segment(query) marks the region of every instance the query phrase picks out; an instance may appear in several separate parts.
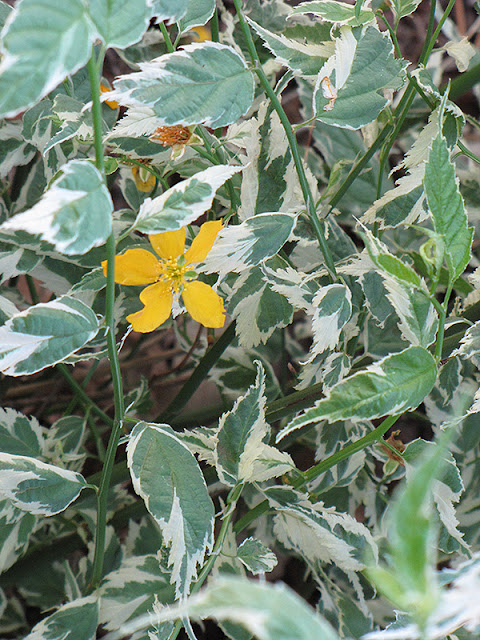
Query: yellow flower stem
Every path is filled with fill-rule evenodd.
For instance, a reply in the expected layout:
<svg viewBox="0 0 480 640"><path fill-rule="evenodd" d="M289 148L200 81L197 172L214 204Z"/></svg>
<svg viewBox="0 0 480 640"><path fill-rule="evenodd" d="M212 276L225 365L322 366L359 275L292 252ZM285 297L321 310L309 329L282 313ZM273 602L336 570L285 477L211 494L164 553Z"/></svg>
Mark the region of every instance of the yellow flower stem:
<svg viewBox="0 0 480 640"><path fill-rule="evenodd" d="M115 261L115 239L113 231L106 242L106 248L108 267L105 314L107 347L111 371L114 400L114 424L111 432L97 496L97 518L93 566L89 587L90 591L97 587L102 577L105 551L107 504L111 478L117 447L122 431L122 425L124 414L123 388L115 335L114 309L115 295L114 267ZM105 53L102 47L97 58L94 50L88 64L88 71L92 96L92 112L94 132L95 163L106 184L106 179L104 167L104 151L102 139L102 119L100 97L100 75Z"/></svg>

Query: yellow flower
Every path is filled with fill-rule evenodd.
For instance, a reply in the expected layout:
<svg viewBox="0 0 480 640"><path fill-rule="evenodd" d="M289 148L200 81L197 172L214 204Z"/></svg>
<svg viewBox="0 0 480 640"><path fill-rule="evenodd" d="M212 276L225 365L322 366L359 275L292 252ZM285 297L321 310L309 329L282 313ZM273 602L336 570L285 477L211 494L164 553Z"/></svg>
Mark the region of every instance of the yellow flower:
<svg viewBox="0 0 480 640"><path fill-rule="evenodd" d="M116 109L120 106L119 105L116 101L110 100L105 100L104 102L112 109ZM100 83L100 92L103 93L107 93L111 91L111 89L106 85L102 83Z"/></svg>
<svg viewBox="0 0 480 640"><path fill-rule="evenodd" d="M143 167L135 164L132 168L132 175L134 179L137 189L142 192L149 193L151 192L156 183L156 178L153 174Z"/></svg>
<svg viewBox="0 0 480 640"><path fill-rule="evenodd" d="M175 231L150 235L149 240L159 258L149 251L141 248L130 249L115 258L115 281L120 284L129 285L137 285L150 284L139 295L144 307L141 311L128 315L127 319L135 331L144 333L153 331L165 322L171 314L174 297L181 295L185 306L192 318L206 327L213 328L223 327L225 321L223 301L209 284L196 280L197 276L190 265L203 261L211 249L218 233L222 227L222 221L211 221L203 224L189 249L185 252L185 227ZM106 276L107 270L107 260L101 263Z"/></svg>

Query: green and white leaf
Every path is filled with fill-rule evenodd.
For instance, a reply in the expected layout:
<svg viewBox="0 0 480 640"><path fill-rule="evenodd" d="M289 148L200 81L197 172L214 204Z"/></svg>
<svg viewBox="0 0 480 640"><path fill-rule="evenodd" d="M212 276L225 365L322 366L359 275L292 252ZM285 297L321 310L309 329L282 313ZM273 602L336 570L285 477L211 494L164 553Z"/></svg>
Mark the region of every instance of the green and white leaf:
<svg viewBox="0 0 480 640"><path fill-rule="evenodd" d="M174 602L174 589L170 583L170 572L163 566L157 555L152 553L147 555L135 556L125 559L120 567L106 576L100 587L101 598L100 602L99 623L104 625L107 631L121 628L126 622L150 610L155 602L166 604Z"/></svg>
<svg viewBox="0 0 480 640"><path fill-rule="evenodd" d="M279 451L268 444L270 437L270 427L265 420L265 375L262 365L257 361L257 373L255 384L249 387L245 395L238 398L232 409L221 416L218 429L214 457L219 480L230 487L242 482L264 481L290 471L294 466L292 459L287 453Z"/></svg>
<svg viewBox="0 0 480 640"><path fill-rule="evenodd" d="M179 20L184 16L188 8L189 0L177 0L173 3L169 0L153 0L152 5L152 14L157 18L157 22L166 21L171 24L171 23Z"/></svg>
<svg viewBox="0 0 480 640"><path fill-rule="evenodd" d="M149 234L161 233L179 229L195 221L204 213L210 209L216 192L225 182L243 168L238 166L216 165L197 173L191 177L178 183L154 199L146 198L141 206L132 229Z"/></svg>
<svg viewBox="0 0 480 640"><path fill-rule="evenodd" d="M106 47L111 47L123 49L139 41L148 28L152 10L151 3L147 0L130 0L126 3L121 0L89 0L89 16L95 26L96 30Z"/></svg>
<svg viewBox="0 0 480 640"><path fill-rule="evenodd" d="M108 97L127 107L151 106L159 119L158 125L168 125L181 124L185 126L202 123L211 128L221 127L235 122L248 111L253 101L254 83L253 73L247 68L244 60L231 47L212 42L186 45L182 50L162 56L153 61L139 64L141 71L120 77L114 83L115 90Z"/></svg>
<svg viewBox="0 0 480 640"><path fill-rule="evenodd" d="M241 543L237 550L237 557L248 570L254 575L260 575L273 570L278 562L274 553L257 539L249 537Z"/></svg>
<svg viewBox="0 0 480 640"><path fill-rule="evenodd" d="M396 313L400 320L398 326L405 340L411 344L427 348L435 341L438 325L438 315L426 292L421 289L415 289L389 276L384 276L384 282L388 299L394 308Z"/></svg>
<svg viewBox="0 0 480 640"><path fill-rule="evenodd" d="M468 221L463 199L460 193L458 179L455 174L455 167L450 158L450 153L446 140L442 135L438 135L433 141L425 171L424 187L435 230L445 241L445 259L448 266L450 282L454 282L463 272L470 259L474 229L468 226Z"/></svg>
<svg viewBox="0 0 480 640"><path fill-rule="evenodd" d="M198 564L202 565L206 553L212 549L213 539L214 506L208 494L204 478L194 457L187 447L167 425L138 423L132 431L127 448L127 461L135 490L144 500L148 510L155 519L161 529L165 545L170 547L168 565L172 567L171 582L176 584L176 597L188 594L191 583L196 577Z"/></svg>
<svg viewBox="0 0 480 640"><path fill-rule="evenodd" d="M38 518L34 515L18 508L8 499L2 499L0 502L0 573L4 572L14 564L18 558L24 554L28 547L29 541L37 526Z"/></svg>
<svg viewBox="0 0 480 640"><path fill-rule="evenodd" d="M3 120L0 123L0 177L4 179L14 167L28 164L35 154L35 150L33 146L26 141L22 135L22 126L20 122L14 122Z"/></svg>
<svg viewBox="0 0 480 640"><path fill-rule="evenodd" d="M288 239L296 223L296 217L281 213L265 213L251 217L239 225L232 225L222 229L219 233L212 249L208 255L207 264L198 270L208 273L218 273L221 279L231 272L240 273L258 265L263 261L272 257L280 250Z"/></svg>
<svg viewBox="0 0 480 640"><path fill-rule="evenodd" d="M63 466L74 471L81 471L87 454L83 446L86 434L86 421L84 417L73 415L69 415L61 417L49 428L46 434L44 454L45 458L50 462L59 466Z"/></svg>
<svg viewBox="0 0 480 640"><path fill-rule="evenodd" d="M150 625L153 619L159 622L187 617L203 619L213 617L220 622L227 621L237 623L262 640L335 640L339 640L337 634L323 617L315 613L297 594L281 583L275 585L247 580L243 578L222 576L209 584L202 592L176 605L166 608L158 607L154 618L150 615L141 617L124 627L123 634L129 635Z"/></svg>
<svg viewBox="0 0 480 640"><path fill-rule="evenodd" d="M372 26L362 29L353 30L349 27L342 27L340 37L335 40L335 54L329 58L319 73L313 96L314 112L319 120L327 124L348 129L358 129L374 121L387 104L387 100L382 93L384 89L396 88L402 85L406 63L395 58L393 44L387 32L381 32Z"/></svg>
<svg viewBox="0 0 480 640"><path fill-rule="evenodd" d="M279 35L269 31L247 17L248 22L263 40L266 46L274 56L276 60L289 69L293 71L302 77L309 76L316 76L325 62L327 58L334 54L334 45L332 41L328 41L319 44L315 43L303 43L286 37L282 34Z"/></svg>
<svg viewBox="0 0 480 640"><path fill-rule="evenodd" d="M94 312L82 302L68 296L63 296L51 302L37 304L11 318L0 329L0 371L7 375L16 376L34 373L62 361L79 349L97 334L99 322Z"/></svg>
<svg viewBox="0 0 480 640"><path fill-rule="evenodd" d="M97 596L91 595L86 597L75 600L66 604L34 626L30 634L26 635L24 640L95 640L98 623L98 604Z"/></svg>
<svg viewBox="0 0 480 640"><path fill-rule="evenodd" d="M280 431L277 436L277 442L294 430L326 418L330 423L344 419L358 420L379 418L388 415L395 415L416 408L430 392L436 380L437 368L435 360L429 351L421 347L412 346L400 352L387 356L378 362L370 365L364 370L347 377L329 390L326 397L317 402L315 406L296 418Z"/></svg>
<svg viewBox="0 0 480 640"><path fill-rule="evenodd" d="M229 128L228 137L230 143L236 147L236 155L244 167L242 174L241 195L241 205L238 213L242 221L256 214L267 212L288 212L297 211L304 206L304 201L291 151L282 125L276 112L270 108L268 102L262 102L256 116ZM318 198L318 188L316 180L306 164L305 173L314 199Z"/></svg>
<svg viewBox="0 0 480 640"><path fill-rule="evenodd" d="M277 328L282 328L288 326L292 320L293 308L285 296L275 291L266 280L261 266L252 268L239 276L228 296L228 312L236 321L236 332L240 345L247 348L255 347L267 341ZM266 262L265 265L273 268L277 265L283 265L283 260L276 256Z"/></svg>
<svg viewBox="0 0 480 640"><path fill-rule="evenodd" d="M304 2L293 8L291 15L299 15L307 13L311 13L328 22L331 22L339 26L344 25L357 26L363 24L367 24L375 20L374 12L370 9L361 9L359 16L355 16L355 5L351 5L344 2L339 2L332 0L323 0L319 1Z"/></svg>
<svg viewBox="0 0 480 640"><path fill-rule="evenodd" d="M344 327L351 317L352 309L351 292L347 286L340 284L327 285L319 289L313 298L312 303L314 310L312 321L313 342L307 363L311 363L316 356L328 350L333 350L339 341L340 335Z"/></svg>
<svg viewBox="0 0 480 640"><path fill-rule="evenodd" d="M185 32L197 26L204 26L211 18L215 10L215 0L189 0L186 13L183 16L177 23L180 32Z"/></svg>
<svg viewBox="0 0 480 640"><path fill-rule="evenodd" d="M80 101L72 97L59 93L55 97L52 107L52 111L62 123L59 131L54 135L50 139L43 148L43 154L46 155L54 147L65 141L73 138L77 138L83 142L88 141L93 143L93 124L91 111L84 108L84 104Z"/></svg>
<svg viewBox="0 0 480 640"><path fill-rule="evenodd" d="M3 453L0 453L0 495L12 501L15 506L34 515L41 515L50 516L61 512L78 497L83 488L87 486L85 479L78 473L54 466L26 456Z"/></svg>
<svg viewBox="0 0 480 640"><path fill-rule="evenodd" d="M38 457L42 456L45 446L45 437L48 431L41 427L36 418L27 416L11 408L0 408L0 451L7 453L34 457Z"/></svg>
<svg viewBox="0 0 480 640"><path fill-rule="evenodd" d="M51 187L33 208L10 219L1 226L1 230L23 230L32 235L38 235L44 240L54 245L57 250L67 255L84 254L92 248L103 245L111 232L112 224L113 203L99 171L89 161L73 160L62 168L63 175L54 182Z"/></svg>
<svg viewBox="0 0 480 640"><path fill-rule="evenodd" d="M308 274L304 273L285 264L279 263L278 257L276 263L267 262L262 266L262 270L268 283L272 290L284 296L290 303L294 309L301 309L313 317L314 310L313 300L318 291L322 289L319 280L320 273L316 272Z"/></svg>
<svg viewBox="0 0 480 640"><path fill-rule="evenodd" d="M422 0L392 0L391 7L395 16L395 23L397 24L400 19L414 12L417 8L421 1Z"/></svg>
<svg viewBox="0 0 480 640"><path fill-rule="evenodd" d="M58 0L24 0L10 14L2 34L2 60L0 64L0 116L5 117L12 117L34 104L49 93L68 76L85 65L90 57L94 35L93 27L86 12L85 5L81 0L66 0L62 4L62 11L58 11Z"/></svg>
<svg viewBox="0 0 480 640"><path fill-rule="evenodd" d="M288 487L269 487L264 492L270 505L274 510L274 531L277 538L286 548L291 549L300 554L313 570L322 563L333 563L347 573L361 571L365 568L367 554L376 559L378 555L377 546L369 530L362 524L346 513L339 513L333 508L325 508L322 502L313 504L303 495Z"/></svg>
<svg viewBox="0 0 480 640"><path fill-rule="evenodd" d="M294 386L298 390L305 389L315 384L322 383L324 391L325 392L343 379L347 375L351 368L352 364L351 358L342 352L323 352L315 357L311 362L303 365L299 372L298 377L299 382Z"/></svg>

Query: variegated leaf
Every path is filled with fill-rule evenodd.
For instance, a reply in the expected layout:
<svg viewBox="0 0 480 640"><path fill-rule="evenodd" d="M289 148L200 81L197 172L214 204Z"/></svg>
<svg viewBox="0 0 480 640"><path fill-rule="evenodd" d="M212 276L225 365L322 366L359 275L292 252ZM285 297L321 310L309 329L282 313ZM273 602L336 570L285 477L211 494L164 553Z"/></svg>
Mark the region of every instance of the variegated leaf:
<svg viewBox="0 0 480 640"><path fill-rule="evenodd" d="M270 427L265 420L265 376L262 365L257 362L257 375L255 384L250 387L245 395L238 398L232 409L220 418L216 441L215 462L219 479L230 487L242 482L263 481L290 471L294 466L293 462L287 453L281 452L267 444L270 436Z"/></svg>
<svg viewBox="0 0 480 640"><path fill-rule="evenodd" d="M50 516L61 512L78 497L83 488L87 486L85 479L78 473L54 466L26 456L3 453L0 453L0 495L12 501L15 506L34 515L43 515Z"/></svg>
<svg viewBox="0 0 480 640"><path fill-rule="evenodd" d="M13 409L7 408L0 408L0 451L5 453L35 457L37 458L42 456L45 446L45 438L48 433L46 429L42 428L36 418L27 416Z"/></svg>
<svg viewBox="0 0 480 640"><path fill-rule="evenodd" d="M30 634L26 635L24 640L93 640L96 636L96 632L98 624L98 609L99 603L96 595L93 595L75 600L64 605L50 615L34 626Z"/></svg>
<svg viewBox="0 0 480 640"><path fill-rule="evenodd" d="M197 564L202 564L206 553L211 550L213 543L214 506L208 494L207 488L197 462L188 448L167 425L138 423L132 431L127 448L127 460L135 490L144 500L148 510L155 519L161 529L165 545L170 547L168 565L172 567L171 582L176 584L176 597L188 594L192 581L197 577Z"/></svg>
<svg viewBox="0 0 480 640"><path fill-rule="evenodd" d="M219 273L221 278L232 272L239 273L258 265L263 261L274 256L282 247L288 239L295 225L295 217L280 213L265 213L251 217L241 224L227 227L220 231L213 247L208 255L207 264L201 269L207 273Z"/></svg>
<svg viewBox="0 0 480 640"><path fill-rule="evenodd" d="M29 541L37 525L38 517L18 508L8 499L2 499L0 502L0 573L5 571L16 562L16 560L24 554L27 549Z"/></svg>
<svg viewBox="0 0 480 640"><path fill-rule="evenodd" d="M259 540L249 537L241 543L237 550L237 555L239 559L253 575L257 575L272 571L278 563L277 559L274 553L262 544Z"/></svg>
<svg viewBox="0 0 480 640"><path fill-rule="evenodd" d="M132 229L150 234L161 233L178 229L192 223L210 208L218 188L234 175L243 169L238 166L216 165L197 173L190 178L178 183L154 199L147 198L140 207L137 217Z"/></svg>
<svg viewBox="0 0 480 640"><path fill-rule="evenodd" d="M339 284L333 284L324 286L318 290L313 298L312 303L314 311L312 321L313 339L313 343L308 361L309 363L318 355L325 351L334 349L338 342L342 329L349 320L352 312L351 296L351 292L345 285Z"/></svg>
<svg viewBox="0 0 480 640"><path fill-rule="evenodd" d="M82 302L68 296L64 296L50 302L37 304L11 318L0 329L0 370L7 375L16 376L34 373L63 360L80 348L97 334L99 322L94 312Z"/></svg>
<svg viewBox="0 0 480 640"><path fill-rule="evenodd" d="M55 181L37 204L30 210L12 217L2 225L1 230L21 230L33 235L38 235L44 240L54 245L57 250L67 255L84 254L92 248L104 244L111 232L113 205L110 195L99 171L89 161L73 160L62 168L63 175Z"/></svg>

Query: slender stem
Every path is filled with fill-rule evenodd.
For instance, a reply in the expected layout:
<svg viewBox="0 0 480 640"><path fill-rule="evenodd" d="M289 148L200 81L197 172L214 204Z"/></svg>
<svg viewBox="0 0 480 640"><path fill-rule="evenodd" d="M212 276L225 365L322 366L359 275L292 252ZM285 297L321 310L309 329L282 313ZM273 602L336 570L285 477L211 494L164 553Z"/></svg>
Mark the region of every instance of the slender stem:
<svg viewBox="0 0 480 640"><path fill-rule="evenodd" d="M208 373L235 337L235 322L233 321L200 361L190 377L172 401L156 421L166 420L177 413L183 408L206 377Z"/></svg>
<svg viewBox="0 0 480 640"><path fill-rule="evenodd" d="M435 357L438 363L442 356L444 338L445 330L445 322L447 314L448 308L448 304L449 300L453 287L453 283L450 283L447 288L444 299L439 311L439 324L437 334L437 338L435 352Z"/></svg>
<svg viewBox="0 0 480 640"><path fill-rule="evenodd" d="M164 22L160 22L159 26L165 42L167 49L168 52L171 53L175 51L175 48L172 42Z"/></svg>
<svg viewBox="0 0 480 640"><path fill-rule="evenodd" d="M446 20L453 9L456 0L450 0L438 25L430 40L427 40L428 44L421 58L421 63L426 63L435 45L437 39Z"/></svg>
<svg viewBox="0 0 480 640"><path fill-rule="evenodd" d="M428 56L426 55L433 31L433 26L435 17L436 5L436 0L430 0L430 8L429 17L426 36L419 59L419 64L424 64Z"/></svg>
<svg viewBox="0 0 480 640"><path fill-rule="evenodd" d="M66 365L60 362L56 367L83 403L91 409L91 411L101 418L108 426L113 427L114 421L95 403L71 374Z"/></svg>
<svg viewBox="0 0 480 640"><path fill-rule="evenodd" d="M97 503L97 520L93 566L89 588L94 589L99 583L102 576L105 548L107 505L111 476L118 444L122 430L122 422L124 414L124 404L121 374L115 336L114 306L115 298L115 283L114 276L115 254L115 239L113 231L106 242L107 264L106 306L105 313L107 349L111 370L115 412L114 417L114 423L109 440L98 492ZM104 153L102 137L102 120L100 98L100 70L103 64L104 49L96 61L94 52L88 63L88 70L92 96L92 110L94 133L95 163L97 168L102 174L106 184L104 165Z"/></svg>
<svg viewBox="0 0 480 640"><path fill-rule="evenodd" d="M397 421L400 415L386 417L379 426L357 441L345 446L343 449L333 454L318 464L304 472L299 474L292 480L291 484L295 489L299 489L316 478L327 470L361 450L381 440L385 434L393 425ZM256 506L244 516L238 520L234 527L234 531L238 533L247 527L254 520L268 511L269 507L269 500L264 500ZM311 497L316 498L315 494L311 494Z"/></svg>
<svg viewBox="0 0 480 640"><path fill-rule="evenodd" d="M337 276L333 258L325 238L324 223L318 218L315 203L307 179L295 136L290 122L275 92L271 86L263 70L252 38L250 30L243 17L240 0L233 0L241 28L245 37L248 50L256 73L263 88L278 116L286 134L307 209L307 213L315 232L328 270L332 279L336 282Z"/></svg>

